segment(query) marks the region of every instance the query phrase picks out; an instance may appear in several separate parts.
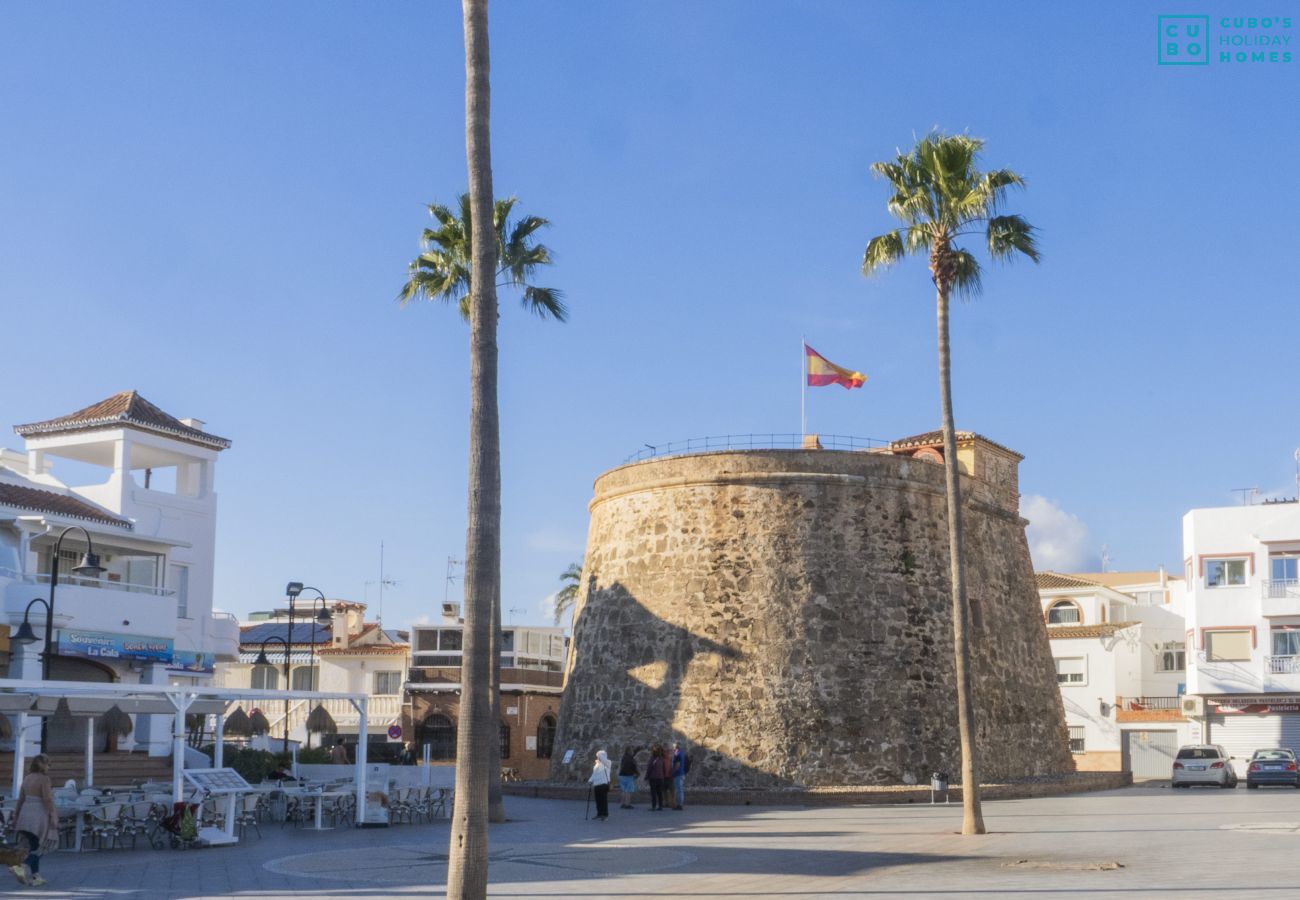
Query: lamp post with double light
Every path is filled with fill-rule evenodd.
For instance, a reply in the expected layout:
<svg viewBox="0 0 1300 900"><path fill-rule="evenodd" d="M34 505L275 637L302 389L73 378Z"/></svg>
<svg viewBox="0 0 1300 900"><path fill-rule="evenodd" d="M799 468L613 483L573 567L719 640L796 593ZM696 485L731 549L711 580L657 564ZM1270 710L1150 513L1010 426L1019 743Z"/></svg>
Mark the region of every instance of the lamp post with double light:
<svg viewBox="0 0 1300 900"><path fill-rule="evenodd" d="M272 642L280 642L284 648L284 668L287 692L290 688L289 679L290 675L291 653L290 643L283 638L276 635L272 635L262 641L258 654L254 661L254 666L271 666L266 650L267 645ZM289 711L290 707L290 700L286 692L284 728L284 752L288 754Z"/></svg>
<svg viewBox="0 0 1300 900"><path fill-rule="evenodd" d="M54 621L55 601L59 572L59 559L64 538L73 530L78 530L86 537L87 549L80 564L71 569L75 574L90 577L97 577L105 571L93 549L93 542L88 532L81 526L73 525L63 529L56 541L52 553L49 596L48 601L37 597L29 602L24 611L23 621L12 638L12 642L27 645L35 643L37 639L30 623L30 611L33 605L40 603L46 608L46 626L44 636L44 651L42 655L42 680L50 681L50 671L53 654L52 634ZM47 721L42 719L42 752L47 750Z"/></svg>
<svg viewBox="0 0 1300 900"><path fill-rule="evenodd" d="M317 624L327 624L331 622L324 593L313 587L306 587L300 582L289 582L286 587L286 595L289 600L288 640L286 646L286 659L285 666L286 690L292 690L289 661L290 657L289 646L292 642L296 600L304 590L314 591L318 595L321 606L312 621L312 641L309 652L309 675L314 690L316 679L312 676L315 657L315 640ZM290 700L286 695L285 708L285 723L284 752L288 753L288 741Z"/></svg>

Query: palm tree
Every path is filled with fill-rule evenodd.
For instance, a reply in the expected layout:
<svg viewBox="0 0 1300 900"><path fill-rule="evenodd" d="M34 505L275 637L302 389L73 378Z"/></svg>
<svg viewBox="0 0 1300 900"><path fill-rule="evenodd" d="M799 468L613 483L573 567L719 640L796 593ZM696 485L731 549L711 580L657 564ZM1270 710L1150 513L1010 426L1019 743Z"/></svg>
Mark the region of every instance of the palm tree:
<svg viewBox="0 0 1300 900"><path fill-rule="evenodd" d="M572 611L578 596L583 564L580 560L569 565L560 576L563 586L556 594L554 598L554 621L558 626L566 614Z"/></svg>
<svg viewBox="0 0 1300 900"><path fill-rule="evenodd" d="M474 216L468 192L458 197L459 215L442 204L429 204L428 211L440 226L436 229L425 228L422 235L422 253L408 265L409 277L398 296L403 306L416 298L456 303L463 319L471 319L471 238ZM553 263L552 253L545 245L534 242L535 233L550 224L548 220L537 216L526 216L512 223L510 216L519 200L512 197L495 201L492 216L497 247L496 278L503 279L495 286L519 288L523 306L535 314L563 321L568 317L562 293L556 289L532 285L528 282L540 267Z"/></svg>
<svg viewBox="0 0 1300 900"><path fill-rule="evenodd" d="M469 304L471 387L466 563L464 584L466 599L454 808L450 830L447 887L447 900L479 900L486 897L488 870L488 811L491 746L497 735L490 685L493 616L491 606L500 593L500 458L497 386L497 242L487 229L469 230L470 262L464 296L473 284L473 296ZM466 57L466 137L469 196L466 221L487 222L494 209L490 144L490 98L487 0L462 0Z"/></svg>
<svg viewBox="0 0 1300 900"><path fill-rule="evenodd" d="M966 299L980 293L982 271L975 256L955 244L962 236L981 235L993 260L1010 260L1018 254L1039 261L1034 228L1020 215L999 214L1008 189L1025 186L1022 177L1007 168L981 172L976 166L984 141L964 135L945 135L935 132L918 141L909 153L898 153L895 160L872 164L873 171L887 180L893 192L886 207L904 226L871 239L866 246L861 270L869 276L909 255L927 254L937 299L938 348L951 575L953 630L960 742L962 758L963 834L985 833L980 803L968 628L969 614L962 549L961 499L951 392L951 360L949 338L949 301L953 293Z"/></svg>

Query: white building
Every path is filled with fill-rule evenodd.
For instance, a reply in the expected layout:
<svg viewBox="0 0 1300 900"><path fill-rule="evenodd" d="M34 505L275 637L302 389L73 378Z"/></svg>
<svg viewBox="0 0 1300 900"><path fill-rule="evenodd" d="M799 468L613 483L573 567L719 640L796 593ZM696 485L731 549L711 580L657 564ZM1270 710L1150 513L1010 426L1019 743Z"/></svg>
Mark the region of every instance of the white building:
<svg viewBox="0 0 1300 900"><path fill-rule="evenodd" d="M231 442L204 431L202 420L174 418L130 390L65 416L14 428L26 443L22 451L0 450L0 584L4 644L26 619L40 641L30 644L12 643L7 678L39 679L47 615L43 601L49 600L51 563L61 535L50 677L57 680L160 684L210 681L215 661L237 653L237 624L232 617L213 611L213 581L217 503L215 473L217 457ZM84 720L62 721L52 718L48 750L84 750ZM168 724L141 717L132 738L159 756L171 753ZM105 571L98 578L80 577L72 572L88 549L85 530Z"/></svg>
<svg viewBox="0 0 1300 900"><path fill-rule="evenodd" d="M217 664L216 683L224 687L281 690L285 688L284 662L286 644L290 649L289 685L294 689L368 694L369 758L378 762L400 754L403 695L411 651L408 633L383 628L378 622L364 622L365 604L331 599L327 604L331 621L322 624L314 618L315 607L309 602L297 604L291 633L288 608L250 614L249 621L240 625L240 650L238 660ZM340 736L353 753L358 736L359 714L347 700L330 700L323 703L338 727L337 735L322 738L328 744ZM292 741L307 741L306 721L315 706L304 700L288 703L288 736ZM286 706L275 702L262 710L270 722L272 737L285 734ZM270 665L256 664L263 650ZM390 739L388 729L396 725L399 737ZM322 737L312 737L312 746L321 745ZM392 743L392 747L374 746Z"/></svg>
<svg viewBox="0 0 1300 900"><path fill-rule="evenodd" d="M1188 583L1187 624L1189 647L1188 692L1202 698L1204 740L1224 745L1238 760L1261 748L1281 746L1300 750L1300 503L1286 502L1192 510L1183 517L1184 574Z"/></svg>
<svg viewBox="0 0 1300 900"><path fill-rule="evenodd" d="M1176 748L1194 738L1195 728L1184 719L1181 699L1186 687L1184 621L1175 610L1181 603L1182 587L1178 580L1159 572L1064 574L1052 572L1037 572L1038 586L1076 762L1079 771L1133 770L1135 777L1168 777Z"/></svg>

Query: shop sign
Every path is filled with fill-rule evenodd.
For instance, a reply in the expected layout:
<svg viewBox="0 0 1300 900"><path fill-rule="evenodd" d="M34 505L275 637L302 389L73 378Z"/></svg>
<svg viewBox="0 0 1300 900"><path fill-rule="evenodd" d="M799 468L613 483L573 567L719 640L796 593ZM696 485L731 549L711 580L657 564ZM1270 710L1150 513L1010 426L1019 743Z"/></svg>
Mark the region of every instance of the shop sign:
<svg viewBox="0 0 1300 900"><path fill-rule="evenodd" d="M174 653L172 640L168 638L158 638L65 629L59 632L57 655L95 659L119 659L171 663Z"/></svg>

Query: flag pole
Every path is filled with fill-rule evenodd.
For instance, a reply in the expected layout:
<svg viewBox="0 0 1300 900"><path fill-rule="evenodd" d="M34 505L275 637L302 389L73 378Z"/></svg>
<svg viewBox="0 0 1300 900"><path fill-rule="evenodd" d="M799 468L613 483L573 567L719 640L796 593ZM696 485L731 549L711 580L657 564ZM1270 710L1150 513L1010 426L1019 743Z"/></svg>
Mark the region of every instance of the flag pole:
<svg viewBox="0 0 1300 900"><path fill-rule="evenodd" d="M801 446L802 444L802 438L807 435L806 418L806 389L807 383L806 342L806 336L801 335L801 373L800 377L801 389Z"/></svg>

